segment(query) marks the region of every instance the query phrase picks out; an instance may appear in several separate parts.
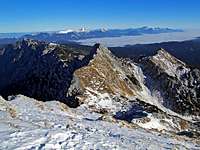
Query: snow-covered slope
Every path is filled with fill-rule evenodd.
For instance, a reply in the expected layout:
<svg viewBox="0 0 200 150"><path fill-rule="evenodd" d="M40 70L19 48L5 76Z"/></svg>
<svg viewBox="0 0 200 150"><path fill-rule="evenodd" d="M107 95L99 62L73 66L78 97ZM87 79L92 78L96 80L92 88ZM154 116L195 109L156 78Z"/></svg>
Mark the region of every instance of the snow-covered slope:
<svg viewBox="0 0 200 150"><path fill-rule="evenodd" d="M39 102L36 100L20 95L16 96L9 97L9 101L5 101L4 99L0 98L0 149L9 149L7 150L16 149L20 150L33 149L108 149L153 149L151 150L160 149L200 149L199 145L193 140L182 137L165 135L153 131L151 132L147 131L136 126L132 126L122 121L114 121L116 120L104 121L102 115L89 111L83 107L80 107L76 109L72 109L61 103L56 101L46 102Z"/></svg>

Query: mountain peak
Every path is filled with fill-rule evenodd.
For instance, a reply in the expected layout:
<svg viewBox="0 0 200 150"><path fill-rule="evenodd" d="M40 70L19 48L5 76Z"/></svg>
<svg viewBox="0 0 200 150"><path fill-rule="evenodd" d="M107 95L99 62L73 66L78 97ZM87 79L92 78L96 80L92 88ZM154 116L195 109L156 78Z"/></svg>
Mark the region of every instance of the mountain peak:
<svg viewBox="0 0 200 150"><path fill-rule="evenodd" d="M170 71L171 73L177 71L177 70L179 67L183 67L186 68L186 64L172 55L164 49L162 48L160 48L154 56L150 57L151 61L152 61L162 68L163 69L165 70L168 69L166 70L170 69L169 73Z"/></svg>
<svg viewBox="0 0 200 150"><path fill-rule="evenodd" d="M26 38L24 38L21 40L16 42L15 47L16 48L20 49L24 49L30 47L34 48L39 45L45 42L39 42L35 40Z"/></svg>
<svg viewBox="0 0 200 150"><path fill-rule="evenodd" d="M159 49L155 55L146 58L143 63L144 67L144 72L149 76L151 83L149 85L152 89L160 91L160 92L163 97L163 105L168 108L176 112L183 114L187 114L188 112L191 114L195 114L199 115L199 109L195 101L199 98L198 97L199 82L197 77L191 77L195 75L193 74L198 74L193 69L188 66L183 62L172 55L165 50L163 49ZM191 93L189 92L192 91Z"/></svg>
<svg viewBox="0 0 200 150"><path fill-rule="evenodd" d="M79 29L78 32L88 32L89 30L87 28L83 27Z"/></svg>

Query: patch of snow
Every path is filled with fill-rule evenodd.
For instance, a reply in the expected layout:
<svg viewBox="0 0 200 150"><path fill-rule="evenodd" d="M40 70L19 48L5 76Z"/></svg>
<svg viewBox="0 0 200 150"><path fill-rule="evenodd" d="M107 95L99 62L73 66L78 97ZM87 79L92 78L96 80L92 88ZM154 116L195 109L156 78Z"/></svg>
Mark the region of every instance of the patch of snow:
<svg viewBox="0 0 200 150"><path fill-rule="evenodd" d="M160 121L160 120L154 117L150 114L149 116L148 114L148 118L151 120L144 123L137 120L133 120L133 122L144 128L149 129L156 129L160 131L163 130L167 130L166 126L163 125Z"/></svg>
<svg viewBox="0 0 200 150"><path fill-rule="evenodd" d="M89 32L89 30L85 28L80 28L82 29L74 30L70 29L64 30L57 32L59 34L63 34L74 33L72 32L76 33L74 32L78 33ZM72 37L74 36L73 34Z"/></svg>
<svg viewBox="0 0 200 150"><path fill-rule="evenodd" d="M87 92L85 93L89 96L88 97L86 100L86 104L87 102L89 106L95 106L95 108L101 110L99 109L103 109L110 110L112 112L116 112L116 108L117 109L115 104L114 104L112 99L108 93L103 93L103 94L93 90L89 88L86 88Z"/></svg>
<svg viewBox="0 0 200 150"><path fill-rule="evenodd" d="M61 34L65 34L69 33L74 32L74 30L68 29L66 30L60 31L57 33Z"/></svg>
<svg viewBox="0 0 200 150"><path fill-rule="evenodd" d="M53 43L49 43L50 46L57 46L59 44Z"/></svg>

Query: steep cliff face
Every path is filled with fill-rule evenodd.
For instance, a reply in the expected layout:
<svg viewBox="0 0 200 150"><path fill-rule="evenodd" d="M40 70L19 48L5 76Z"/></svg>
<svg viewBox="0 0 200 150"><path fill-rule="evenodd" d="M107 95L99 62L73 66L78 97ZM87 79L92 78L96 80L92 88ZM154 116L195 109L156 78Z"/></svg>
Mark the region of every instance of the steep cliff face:
<svg viewBox="0 0 200 150"><path fill-rule="evenodd" d="M71 83L72 77L73 72L78 68L88 63L84 54L80 52L73 51L72 48L54 44L53 43L49 44L42 42L35 41L31 40L24 40L13 45L10 45L1 51L0 60L0 64L1 68L0 73L0 93L5 97L12 94L22 94L42 100L46 101L56 99L64 102L72 106L78 106L77 102L72 100L68 101L66 94L69 87Z"/></svg>
<svg viewBox="0 0 200 150"><path fill-rule="evenodd" d="M199 103L200 101L200 72L198 69L194 69L189 67L184 63L174 57L164 50L160 49L155 56L149 57L142 60L144 65L143 66L145 74L147 77L148 81L147 83L152 92L160 91L159 92L161 96L162 94L162 104L166 107L180 114L187 115L193 114L194 115L200 115L200 107Z"/></svg>
<svg viewBox="0 0 200 150"><path fill-rule="evenodd" d="M106 111L111 107L115 109L119 108L119 106L123 106L130 100L135 100L138 96L137 92L138 94L143 90L141 84L143 84L140 78L139 73L139 68L133 64L129 62L120 60L112 55L110 51L106 48L100 45L96 48L96 52L93 56L88 65L83 67L79 69L74 72L74 79L68 93L69 95L73 95L75 90L80 93L77 97L81 103L87 103L89 106L99 110L100 111ZM110 110L113 111L113 109Z"/></svg>

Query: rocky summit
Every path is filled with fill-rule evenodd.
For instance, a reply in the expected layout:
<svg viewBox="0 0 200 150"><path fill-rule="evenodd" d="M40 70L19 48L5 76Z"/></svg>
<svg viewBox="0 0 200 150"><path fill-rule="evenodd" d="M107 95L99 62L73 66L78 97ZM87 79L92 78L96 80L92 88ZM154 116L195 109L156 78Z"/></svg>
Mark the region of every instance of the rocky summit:
<svg viewBox="0 0 200 150"><path fill-rule="evenodd" d="M8 45L0 49L0 94L5 98L0 98L0 112L4 115L3 119L9 118L9 123L15 120L14 125L19 127L18 133L12 135L9 139L13 141L19 135L23 142L23 134L27 134L22 125L27 123L33 123L44 129L41 133L46 136L40 135L39 131L32 133L36 138L41 137L36 143L40 145L38 148L47 148L52 142L60 148L70 148L69 139L72 145L82 138L92 143L78 143L90 148L91 144L97 142L97 148L113 148L111 144L106 147L105 143L106 139L120 148L127 148L125 143L131 145L127 139L133 132L133 138L140 138L148 133L150 138L159 139L157 134L161 134L161 139L169 140L175 139L173 143L163 145L162 141L156 141L160 144L153 148L173 148L176 144L178 148L199 149L200 137L200 71L187 65L173 56L163 49L158 50L155 55L141 58L137 62L132 59L120 58L115 56L105 47L100 44L96 44L91 48L83 46L65 45L28 40L22 40L13 45ZM120 132L117 134L110 130L114 126ZM102 137L103 143L98 143L98 136ZM68 136L63 132L68 132L77 139ZM35 126L33 125L28 129L36 131ZM180 140L181 142L187 141L186 145L176 142ZM116 143L116 137L120 141L120 145ZM58 143L51 136L57 137ZM7 124L1 120L0 125ZM43 120L39 122L35 121L39 118ZM66 118L69 124L63 122ZM55 134L57 128L60 133ZM121 135L125 131L127 135ZM143 143L148 142L144 138ZM51 102L40 102L42 101L53 101ZM17 96L8 96L10 95L19 95ZM4 142L3 147L7 144ZM45 118L49 118L44 122ZM11 128L10 132L15 128ZM138 146L136 142L134 146ZM93 138L94 141L89 141Z"/></svg>
<svg viewBox="0 0 200 150"><path fill-rule="evenodd" d="M199 106L200 98L200 71L197 69L192 68L188 66L183 62L177 59L171 55L163 49L160 49L155 56L150 57L143 60L143 66L145 74L148 78L149 86L152 92L159 91L160 95L162 98L162 102L164 106L178 113L185 115L200 115L200 104Z"/></svg>

